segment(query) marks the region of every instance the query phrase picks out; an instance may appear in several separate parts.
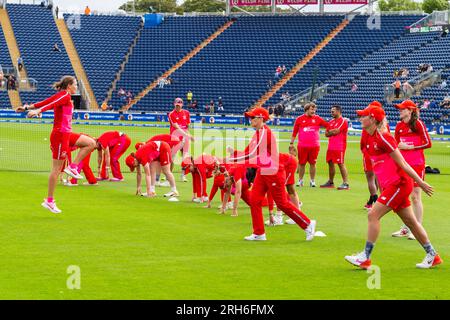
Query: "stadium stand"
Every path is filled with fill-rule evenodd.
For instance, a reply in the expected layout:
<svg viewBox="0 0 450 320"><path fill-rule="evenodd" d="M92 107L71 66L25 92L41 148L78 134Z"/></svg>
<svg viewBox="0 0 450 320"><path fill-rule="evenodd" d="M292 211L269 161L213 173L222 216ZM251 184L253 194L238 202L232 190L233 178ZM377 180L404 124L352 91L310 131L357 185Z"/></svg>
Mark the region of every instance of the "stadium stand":
<svg viewBox="0 0 450 320"><path fill-rule="evenodd" d="M21 92L20 95L23 103L30 103L42 100L54 93L52 86L53 83L65 75L73 75L74 73L53 17L52 11L46 8L35 5L27 5L7 4L7 10L13 27L17 42L26 65L28 76L38 81L38 90L35 92ZM53 47L56 43L61 52L53 51Z"/></svg>
<svg viewBox="0 0 450 320"><path fill-rule="evenodd" d="M163 23L153 28L147 28L142 31L140 38L129 60L113 95L112 102L113 106L123 106L125 103L118 97L117 93L120 88L124 88L127 92L129 90L136 95L178 61L227 21L227 17L213 16L206 17L166 17ZM133 108L134 110L141 109L150 110L150 107L143 104L143 108ZM167 100L162 103L167 105ZM156 111L153 107L151 110Z"/></svg>
<svg viewBox="0 0 450 320"><path fill-rule="evenodd" d="M328 16L324 17L310 16L305 17L295 16L278 16L250 17L246 16L237 18L236 22L218 38L173 74L174 83L169 86L153 91L142 99L135 107L139 110L166 110L168 102L172 100L177 96L183 96L191 89L201 109L212 99L217 101L218 97L222 97L226 112L239 113L256 101L267 89L268 80L274 79L275 68L279 65L285 65L289 69L298 62L299 58L305 55L343 20L344 16ZM292 32L292 30L303 30L300 32Z"/></svg>
<svg viewBox="0 0 450 320"><path fill-rule="evenodd" d="M139 17L118 16L80 15L80 28L69 28L72 38L91 84L94 94L99 106L105 99L108 91L123 60L141 25L142 19ZM70 23L70 15L64 15L65 21Z"/></svg>
<svg viewBox="0 0 450 320"><path fill-rule="evenodd" d="M7 44L2 30L0 27L0 49L1 47L0 54L0 66L5 67L11 67L13 66L9 53L7 49ZM10 106L10 102L8 94L6 90L4 91L0 90L0 108L6 108Z"/></svg>

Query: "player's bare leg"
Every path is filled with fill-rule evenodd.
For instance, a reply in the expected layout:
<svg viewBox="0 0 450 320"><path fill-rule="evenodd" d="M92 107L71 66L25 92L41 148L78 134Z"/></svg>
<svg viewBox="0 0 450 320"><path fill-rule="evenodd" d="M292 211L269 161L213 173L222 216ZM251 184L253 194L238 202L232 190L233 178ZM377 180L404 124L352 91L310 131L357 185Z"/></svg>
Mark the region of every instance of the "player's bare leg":
<svg viewBox="0 0 450 320"><path fill-rule="evenodd" d="M316 164L310 164L310 170L309 168L310 176L310 185L311 187L315 187L316 186L315 184L316 168Z"/></svg>
<svg viewBox="0 0 450 320"><path fill-rule="evenodd" d="M377 200L377 193L378 189L376 181L376 178L373 171L366 171L365 173L368 185L368 188L370 195L369 201L366 203L365 208L369 210L372 206Z"/></svg>
<svg viewBox="0 0 450 320"><path fill-rule="evenodd" d="M49 176L48 183L48 193L47 197L42 204L43 207L49 210L54 213L60 213L63 212L56 207L56 203L54 201L54 193L56 186L58 182L58 178L60 174L62 168L65 162L65 160L53 160L52 163L52 168Z"/></svg>
<svg viewBox="0 0 450 320"><path fill-rule="evenodd" d="M167 179L169 182L171 188L171 192L168 193L163 196L168 197L174 197L179 196L176 186L175 178L174 178L173 174L170 169L170 164L167 164L169 165L161 166L161 170L167 178Z"/></svg>
<svg viewBox="0 0 450 320"><path fill-rule="evenodd" d="M347 190L349 189L348 178L348 172L346 167L345 164L342 163L338 164L338 165L343 181L342 186L341 184L338 188L338 190Z"/></svg>
<svg viewBox="0 0 450 320"><path fill-rule="evenodd" d="M305 169L306 165L299 164L298 170L299 174L299 183L298 181L297 186L303 186L303 180L305 172Z"/></svg>

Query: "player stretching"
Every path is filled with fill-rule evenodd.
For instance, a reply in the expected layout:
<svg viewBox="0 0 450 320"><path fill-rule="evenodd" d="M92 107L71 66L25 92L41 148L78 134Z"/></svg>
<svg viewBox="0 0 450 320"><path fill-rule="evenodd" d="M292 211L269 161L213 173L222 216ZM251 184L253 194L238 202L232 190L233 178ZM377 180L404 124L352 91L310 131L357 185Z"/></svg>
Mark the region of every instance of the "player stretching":
<svg viewBox="0 0 450 320"><path fill-rule="evenodd" d="M43 101L33 104L17 108L15 112L24 112L33 109L27 113L27 117L36 117L43 112L54 109L54 118L53 129L50 136L50 140L53 160L52 167L48 182L48 193L47 197L42 204L43 207L54 213L59 213L63 212L56 206L54 199L54 193L58 180L59 175L70 151L69 144L69 140L72 129L72 122L73 104L70 96L77 92L77 81L75 77L71 76L64 76L60 81L55 83L53 86L58 92L54 95ZM74 178L79 179L83 178L78 172L77 167L89 152L89 147L81 148L75 160L63 171Z"/></svg>
<svg viewBox="0 0 450 320"><path fill-rule="evenodd" d="M419 118L419 112L415 103L410 100L406 100L396 106L400 112L400 117L401 121L397 124L395 131L395 138L399 149L406 161L423 180L425 176L425 158L423 150L431 147L431 141L425 125ZM423 217L423 206L421 196L421 189L415 181L413 191L411 195L412 205L415 216L418 222L422 225ZM392 234L393 237L407 237L411 240L415 240L414 236L406 225L403 225L400 230Z"/></svg>
<svg viewBox="0 0 450 320"><path fill-rule="evenodd" d="M304 106L304 115L298 117L295 122L290 144L291 149L298 134L298 149L299 171L299 181L297 186L303 186L303 179L305 171L306 163L309 163L310 167L310 187L316 187L315 180L317 159L320 149L320 137L319 133L320 127L327 127L328 123L319 116L315 114L317 108L314 103L309 103Z"/></svg>
<svg viewBox="0 0 450 320"><path fill-rule="evenodd" d="M98 137L97 141L98 159L98 171L102 170L101 171L99 176L99 180L108 180L110 168L113 176L109 181L118 182L123 181L123 176L120 169L120 164L119 160L122 155L126 152L131 143L131 139L124 133L116 131L109 131L104 133Z"/></svg>
<svg viewBox="0 0 450 320"><path fill-rule="evenodd" d="M395 139L386 129L385 111L381 108L369 105L366 109L357 111L363 128L368 133L367 144L367 151L372 162L373 168L382 189L381 195L368 213L368 231L367 240L364 251L358 254L344 257L348 262L363 269L368 269L371 265L370 257L380 231L380 221L383 216L392 210L402 219L426 251L426 256L421 263L416 264L417 268L430 268L443 262L433 247L425 230L415 217L409 199L413 186L412 178L430 197L433 193L433 188L421 179L405 160L398 149Z"/></svg>
<svg viewBox="0 0 450 320"><path fill-rule="evenodd" d="M257 107L249 112L245 112L245 116L251 119L251 126L257 130L242 155L236 154L227 159L227 162L250 163L257 163L258 169L252 188L251 205L251 211L253 227L253 234L244 238L249 241L260 240L266 240L262 207L263 201L267 192L270 192L276 204L278 209L282 211L295 221L306 233L306 240L311 241L314 237L316 221L310 221L306 215L288 200L288 195L285 188L286 174L284 166L278 163L279 158L275 137L265 122L269 120L269 114L267 110L261 107Z"/></svg>

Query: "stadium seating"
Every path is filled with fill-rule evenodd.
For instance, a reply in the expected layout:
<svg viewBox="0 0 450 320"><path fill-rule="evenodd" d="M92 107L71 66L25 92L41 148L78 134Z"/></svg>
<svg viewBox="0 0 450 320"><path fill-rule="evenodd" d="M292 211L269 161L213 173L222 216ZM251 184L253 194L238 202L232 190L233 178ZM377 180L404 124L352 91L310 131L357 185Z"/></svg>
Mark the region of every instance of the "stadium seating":
<svg viewBox="0 0 450 320"><path fill-rule="evenodd" d="M240 113L258 99L267 89L268 80L273 79L276 67L284 64L289 70L302 57L306 54L343 20L343 16L327 16L323 17L315 16L275 16L253 17L238 17L236 22L226 31L178 70L172 76L174 83L161 89L157 88L142 99L135 107L139 110L166 110L171 101L177 96L184 96L191 89L200 109L212 99L217 101L218 97L222 97L226 113Z"/></svg>
<svg viewBox="0 0 450 320"><path fill-rule="evenodd" d="M105 100L107 93L122 62L141 25L142 18L138 17L116 16L80 15L80 28L69 28L72 38L77 49L78 54L84 67L99 105ZM70 27L70 15L64 15L64 18Z"/></svg>
<svg viewBox="0 0 450 320"><path fill-rule="evenodd" d="M75 75L54 20L51 10L35 5L26 5L8 4L7 9L14 31L16 39L28 73L28 77L37 80L39 89L35 92L21 92L20 95L23 103L30 103L42 100L55 92L52 88L52 83L58 80L65 75ZM57 52L52 50L55 43L57 44L61 52Z"/></svg>
<svg viewBox="0 0 450 320"><path fill-rule="evenodd" d="M4 67L11 67L13 66L9 53L7 45L2 29L0 27L0 49L1 47L0 54L0 65ZM7 91L0 91L0 108L6 108L11 105L10 104L10 103Z"/></svg>
<svg viewBox="0 0 450 320"><path fill-rule="evenodd" d="M386 111L389 118L398 119L398 111L390 104L384 101L384 85L394 82L393 71L402 68L407 68L410 72L409 79L418 76L417 67L420 63L429 63L437 70L450 66L450 61L445 53L450 43L450 38L442 38L439 33L429 33L427 34L406 34L400 39L394 42L387 48L361 61L347 71L339 75L330 81L333 86L337 84L338 88L318 101L320 108L320 114L324 115L328 114L329 105L339 104L343 106L345 116L354 119L356 109L365 106L371 101L376 99L385 103ZM415 100L427 98L440 102L448 91L448 89L439 89L435 86L423 91L420 97L411 97ZM421 117L429 123L442 116L442 110L429 110L423 110ZM349 83L353 80L359 88L356 92L351 92ZM395 51L401 55L394 58ZM407 79L399 79L403 82Z"/></svg>
<svg viewBox="0 0 450 320"><path fill-rule="evenodd" d="M270 100L268 104L274 104L280 101L281 94L287 92L294 94L310 87L313 81L314 70L317 69L317 81L322 82L334 75L341 72L351 65L356 63L366 55L382 47L401 35L405 31L405 27L410 25L423 17L418 15L406 16L381 16L379 28L374 26L369 16L363 15L354 17L346 28L341 32L323 49L292 79L287 84L281 88L275 96Z"/></svg>
<svg viewBox="0 0 450 320"><path fill-rule="evenodd" d="M141 91L182 58L227 21L227 18L219 16L208 16L206 17L165 17L164 22L156 27L144 29L136 46L117 85L112 101L114 107L121 106L125 104L117 95L117 91L121 88L129 90L135 95ZM150 106L144 104L142 109L150 110ZM163 104L167 104L166 100Z"/></svg>

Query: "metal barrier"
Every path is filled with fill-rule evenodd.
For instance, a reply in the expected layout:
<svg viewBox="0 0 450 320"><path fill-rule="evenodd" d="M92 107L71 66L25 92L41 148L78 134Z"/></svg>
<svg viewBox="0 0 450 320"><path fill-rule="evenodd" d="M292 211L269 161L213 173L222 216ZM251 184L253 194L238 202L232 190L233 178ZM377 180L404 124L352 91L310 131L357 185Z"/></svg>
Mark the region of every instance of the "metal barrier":
<svg viewBox="0 0 450 320"><path fill-rule="evenodd" d="M82 99L81 106L82 104L82 109L90 110L91 102L90 98L83 81L81 79L77 79L78 85L78 90L80 95L81 95Z"/></svg>
<svg viewBox="0 0 450 320"><path fill-rule="evenodd" d="M308 88L297 94L290 97L286 100L276 104L274 107L277 107L281 105L285 107L285 114L289 114L293 112L298 108L302 107L304 105L309 102L320 98L327 94L329 85L327 83L316 88L312 92L312 87Z"/></svg>

